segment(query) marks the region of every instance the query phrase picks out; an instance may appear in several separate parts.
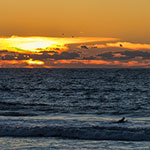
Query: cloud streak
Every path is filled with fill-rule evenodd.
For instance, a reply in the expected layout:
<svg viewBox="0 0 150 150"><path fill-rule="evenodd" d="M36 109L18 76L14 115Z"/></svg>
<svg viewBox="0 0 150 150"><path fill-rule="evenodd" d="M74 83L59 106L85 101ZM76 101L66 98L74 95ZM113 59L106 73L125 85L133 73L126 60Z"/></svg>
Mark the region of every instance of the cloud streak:
<svg viewBox="0 0 150 150"><path fill-rule="evenodd" d="M137 67L148 68L150 65L150 44L145 44L125 42L116 42L117 38L97 38L91 37L93 38L87 37L62 38L46 37L18 37L14 36L9 38L0 38L0 67L6 68L11 67L16 68L20 67L27 68L70 68L82 68L86 67L87 68L115 68Z"/></svg>
<svg viewBox="0 0 150 150"><path fill-rule="evenodd" d="M13 37L4 38L0 38L0 50L6 50L14 52L23 53L39 53L44 50L45 51L47 50L60 51L60 52L65 51L69 48L68 47L67 45L71 44L86 43L96 42L109 41L114 41L119 40L115 38L111 38L93 37L83 37L69 38L65 38L47 37L25 37L11 36Z"/></svg>
<svg viewBox="0 0 150 150"><path fill-rule="evenodd" d="M105 60L121 60L119 61L123 60L121 61L125 60L129 60L139 58L144 60L145 59L150 59L150 52L136 51L123 51L121 52L109 52L97 55L98 57L99 55L100 59Z"/></svg>
<svg viewBox="0 0 150 150"><path fill-rule="evenodd" d="M127 49L136 50L140 50L145 49L146 50L150 50L150 44L145 44L137 43L123 42L118 42L114 43L110 43L102 44L89 45L88 48L114 48Z"/></svg>

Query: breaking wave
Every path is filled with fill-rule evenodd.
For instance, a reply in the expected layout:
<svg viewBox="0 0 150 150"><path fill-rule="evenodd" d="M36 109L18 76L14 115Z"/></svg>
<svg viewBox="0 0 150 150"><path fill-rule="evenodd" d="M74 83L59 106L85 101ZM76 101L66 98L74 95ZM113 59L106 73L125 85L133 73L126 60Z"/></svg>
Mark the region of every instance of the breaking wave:
<svg viewBox="0 0 150 150"><path fill-rule="evenodd" d="M5 136L18 137L54 137L71 139L90 140L112 140L131 141L150 141L150 129L149 127L145 128L137 128L117 127L111 127L99 126L79 127L74 127L54 126L39 126L29 127L19 126L15 125L17 126L0 126L0 135L1 137Z"/></svg>

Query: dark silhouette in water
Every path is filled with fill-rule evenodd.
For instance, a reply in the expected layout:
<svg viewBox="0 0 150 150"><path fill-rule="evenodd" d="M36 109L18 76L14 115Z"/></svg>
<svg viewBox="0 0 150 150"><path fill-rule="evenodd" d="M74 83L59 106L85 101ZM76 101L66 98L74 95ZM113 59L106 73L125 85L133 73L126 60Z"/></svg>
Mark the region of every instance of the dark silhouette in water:
<svg viewBox="0 0 150 150"><path fill-rule="evenodd" d="M125 121L125 117L123 117L123 118L117 121L117 123L124 123Z"/></svg>

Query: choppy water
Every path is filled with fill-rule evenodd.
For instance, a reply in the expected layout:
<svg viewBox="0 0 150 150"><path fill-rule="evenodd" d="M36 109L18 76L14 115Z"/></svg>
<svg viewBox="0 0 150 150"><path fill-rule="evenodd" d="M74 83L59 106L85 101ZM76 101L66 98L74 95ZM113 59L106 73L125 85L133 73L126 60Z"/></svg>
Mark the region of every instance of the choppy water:
<svg viewBox="0 0 150 150"><path fill-rule="evenodd" d="M65 142L65 149L88 149L86 146L92 149L105 149L127 149L140 148L138 143L145 143L141 149L149 149L150 133L150 82L150 69L0 69L0 142L2 141L13 143L16 141L22 141L22 146L20 142L18 142L18 149L23 149L27 143L30 145L29 149L35 146L34 144L42 140L45 144L44 148L62 149L61 148ZM127 120L125 123L116 123L117 120L123 117L124 115ZM9 148L7 143L0 146L1 149L8 149L14 145L11 143ZM53 145L53 142L58 144L58 147ZM43 149L40 146L35 148ZM27 142L32 141L30 144Z"/></svg>

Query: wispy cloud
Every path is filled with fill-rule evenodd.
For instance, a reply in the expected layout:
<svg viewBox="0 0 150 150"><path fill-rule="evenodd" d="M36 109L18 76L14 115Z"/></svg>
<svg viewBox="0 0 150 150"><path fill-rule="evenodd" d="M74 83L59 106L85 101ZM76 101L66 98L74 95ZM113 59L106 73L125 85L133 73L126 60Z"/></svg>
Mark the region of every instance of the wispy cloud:
<svg viewBox="0 0 150 150"><path fill-rule="evenodd" d="M13 36L9 38L0 38L0 50L6 50L14 52L25 53L39 53L44 50L44 51L48 50L59 51L61 52L67 50L68 48L67 44L68 45L71 44L86 43L95 42L110 41L114 41L118 40L116 38L112 38L92 37L84 37L66 38L46 37L23 37Z"/></svg>
<svg viewBox="0 0 150 150"><path fill-rule="evenodd" d="M113 48L128 49L134 50L149 49L150 51L150 44L145 44L137 43L123 42L114 42L116 43L112 43L100 44L90 45L87 47L92 48Z"/></svg>
<svg viewBox="0 0 150 150"><path fill-rule="evenodd" d="M78 67L82 68L87 67L104 67L108 68L125 67L150 67L150 44L146 44L125 42L115 42L120 39L114 38L109 38L87 37L73 37L69 38L39 37L18 37L14 36L9 38L0 38L0 67L15 67L35 68L40 67L49 68L53 67L55 68Z"/></svg>

